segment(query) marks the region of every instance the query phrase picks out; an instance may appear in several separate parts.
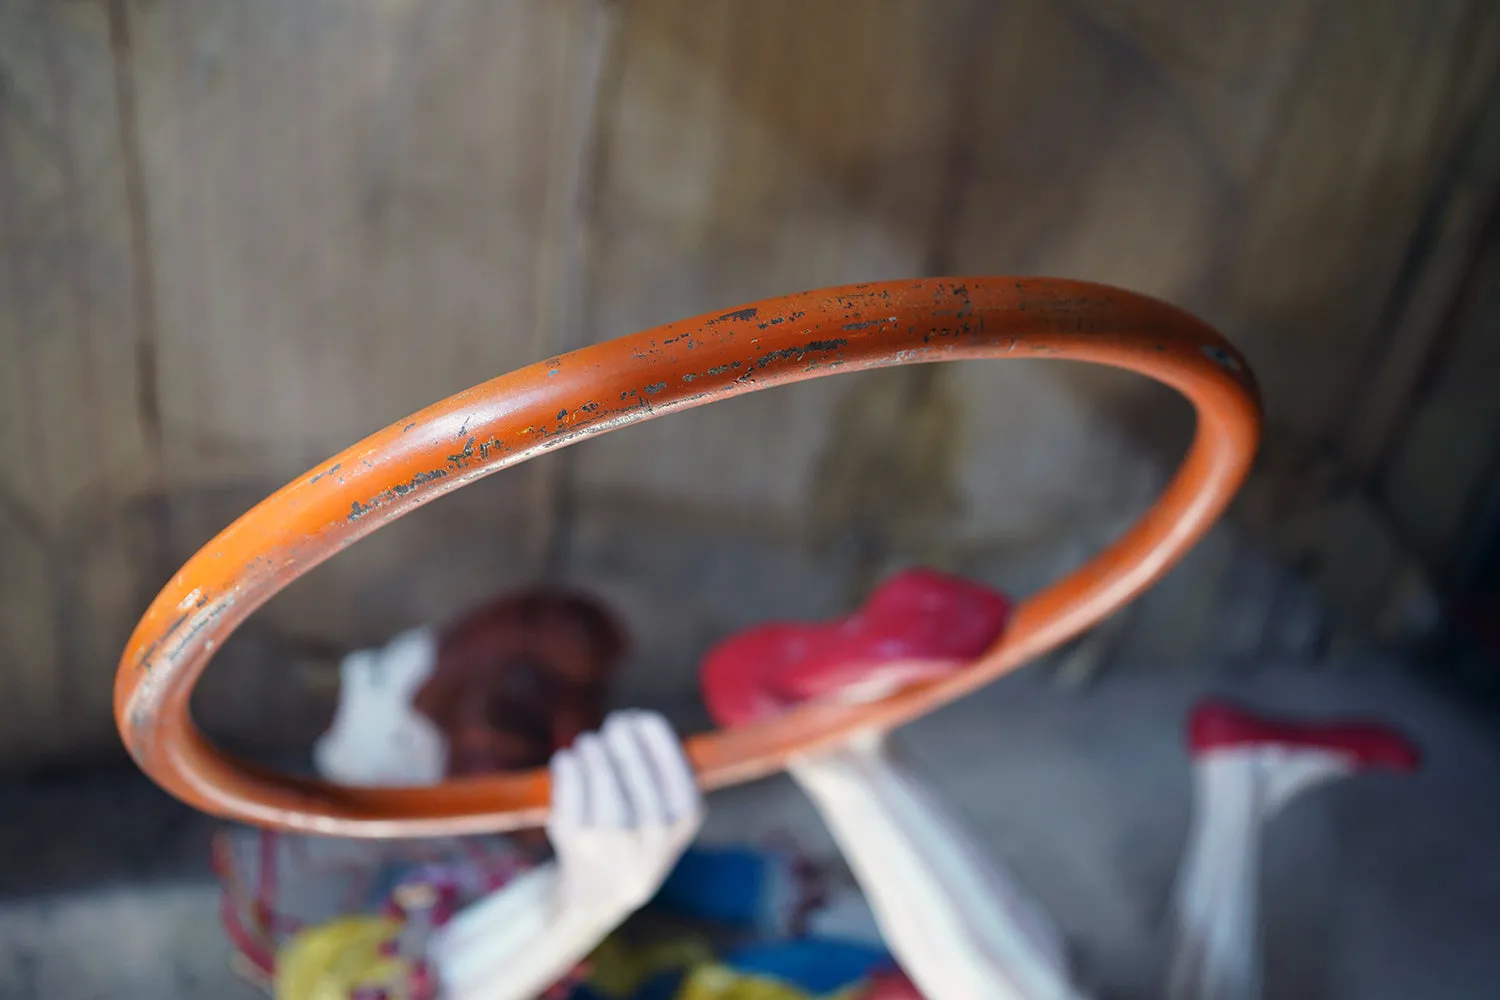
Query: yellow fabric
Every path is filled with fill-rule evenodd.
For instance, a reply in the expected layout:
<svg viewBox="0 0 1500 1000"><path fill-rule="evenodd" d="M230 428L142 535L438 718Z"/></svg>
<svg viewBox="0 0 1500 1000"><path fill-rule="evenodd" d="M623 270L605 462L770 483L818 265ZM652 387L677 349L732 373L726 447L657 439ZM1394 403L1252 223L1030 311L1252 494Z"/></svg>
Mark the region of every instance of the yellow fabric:
<svg viewBox="0 0 1500 1000"><path fill-rule="evenodd" d="M590 955L588 982L590 986L609 997L622 998L631 996L650 978L661 973L685 969L713 961L714 954L706 941L695 937L678 937L653 943L639 944L629 943L619 935L611 935Z"/></svg>
<svg viewBox="0 0 1500 1000"><path fill-rule="evenodd" d="M717 964L703 964L692 970L684 981L674 1000L817 1000L807 993L772 978L744 974ZM856 985L825 996L821 1000L853 1000L861 986Z"/></svg>
<svg viewBox="0 0 1500 1000"><path fill-rule="evenodd" d="M371 986L391 986L403 981L409 971L399 958L380 955L380 945L398 932L401 924L393 919L360 916L337 919L300 932L281 948L276 959L275 1000L345 1000L357 988Z"/></svg>
<svg viewBox="0 0 1500 1000"><path fill-rule="evenodd" d="M359 987L392 986L404 981L409 971L402 959L380 955L380 945L396 935L401 925L394 919L357 916L339 919L299 932L277 953L275 1000L345 1000ZM644 946L631 945L614 934L599 946L590 959L589 985L612 998L628 998L651 977L667 971L687 970L675 1000L855 1000L859 985L817 998L777 980L738 972L716 963L707 942L694 938L678 938Z"/></svg>

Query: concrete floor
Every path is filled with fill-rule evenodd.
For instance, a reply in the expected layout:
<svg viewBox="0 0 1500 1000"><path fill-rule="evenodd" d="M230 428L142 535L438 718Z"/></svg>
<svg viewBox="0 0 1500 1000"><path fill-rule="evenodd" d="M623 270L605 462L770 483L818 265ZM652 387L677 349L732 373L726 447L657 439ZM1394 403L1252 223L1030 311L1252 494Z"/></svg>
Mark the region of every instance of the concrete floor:
<svg viewBox="0 0 1500 1000"><path fill-rule="evenodd" d="M1064 692L1029 674L1013 678L915 725L905 735L912 753L1054 915L1075 948L1080 975L1103 998L1155 997L1161 920L1188 815L1188 776L1179 723L1193 698L1208 689L1288 712L1371 714L1398 724L1422 744L1427 760L1418 776L1365 776L1311 793L1281 816L1270 830L1264 884L1268 998L1343 1000L1452 1000L1500 996L1500 761L1500 721L1454 703L1392 669L1316 670L1288 664L1247 673L1179 675L1117 667L1084 692ZM207 822L170 803L135 776L115 774L0 792L0 998L238 998L256 995L232 977L217 926L215 890L205 875ZM723 841L790 832L816 853L834 853L815 815L786 780L773 780L713 797L706 837Z"/></svg>

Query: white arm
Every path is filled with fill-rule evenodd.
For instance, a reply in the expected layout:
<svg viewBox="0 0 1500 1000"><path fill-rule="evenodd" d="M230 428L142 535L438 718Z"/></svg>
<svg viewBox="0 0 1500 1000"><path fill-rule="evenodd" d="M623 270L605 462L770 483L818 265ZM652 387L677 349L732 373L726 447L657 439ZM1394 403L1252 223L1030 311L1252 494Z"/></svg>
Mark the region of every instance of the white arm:
<svg viewBox="0 0 1500 1000"><path fill-rule="evenodd" d="M575 749L558 753L552 763L553 806L547 829L557 855L556 862L531 871L469 907L434 933L427 951L446 1000L531 1000L559 980L629 915L650 900L701 826L703 809L692 771L672 730L660 716L640 711L611 715L600 734L580 737Z"/></svg>
<svg viewBox="0 0 1500 1000"><path fill-rule="evenodd" d="M883 735L864 736L837 752L794 760L788 770L818 808L870 902L890 949L927 1000L1050 1000L1082 996L1070 981L1061 938L1040 909L993 859L987 858L970 840L954 817L925 790L920 780L894 758Z"/></svg>

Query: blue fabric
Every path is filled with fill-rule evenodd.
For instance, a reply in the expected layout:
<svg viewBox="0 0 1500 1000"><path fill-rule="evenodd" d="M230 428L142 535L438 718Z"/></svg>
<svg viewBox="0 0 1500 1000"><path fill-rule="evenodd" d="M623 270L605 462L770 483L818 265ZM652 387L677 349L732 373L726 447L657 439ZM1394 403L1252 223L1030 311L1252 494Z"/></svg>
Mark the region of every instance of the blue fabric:
<svg viewBox="0 0 1500 1000"><path fill-rule="evenodd" d="M825 994L853 984L890 963L890 955L883 949L862 944L810 938L772 942L765 942L742 946L727 953L722 960L726 966L740 972L772 977L815 995Z"/></svg>
<svg viewBox="0 0 1500 1000"><path fill-rule="evenodd" d="M637 991L630 1000L672 1000L677 994L685 976L680 970L657 975L646 982Z"/></svg>
<svg viewBox="0 0 1500 1000"><path fill-rule="evenodd" d="M685 975L681 970L665 972L651 977L630 996L628 1000L673 1000L682 984ZM612 1000L588 984L581 984L574 989L570 995L569 1000Z"/></svg>
<svg viewBox="0 0 1500 1000"><path fill-rule="evenodd" d="M690 920L700 920L746 929L762 926L766 921L767 891L777 859L775 855L749 848L692 848L685 852L653 901L652 908L664 913Z"/></svg>
<svg viewBox="0 0 1500 1000"><path fill-rule="evenodd" d="M771 880L786 859L771 851L735 847L694 847L685 852L651 903L652 910L690 921L702 921L752 931L771 925L769 913ZM731 949L719 959L727 967L744 974L773 978L817 997L852 985L891 963L887 950L864 944L822 939L806 938L756 942ZM643 984L630 1000L671 1000L681 985L682 973L664 973ZM574 993L574 1000L596 1000L598 994L584 986Z"/></svg>

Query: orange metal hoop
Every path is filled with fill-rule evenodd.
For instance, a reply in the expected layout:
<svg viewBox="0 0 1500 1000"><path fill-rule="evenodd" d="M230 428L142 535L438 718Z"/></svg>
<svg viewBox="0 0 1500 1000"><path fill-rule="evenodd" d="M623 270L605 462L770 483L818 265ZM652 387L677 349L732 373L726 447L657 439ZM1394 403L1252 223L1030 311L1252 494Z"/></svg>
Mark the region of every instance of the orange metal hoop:
<svg viewBox="0 0 1500 1000"><path fill-rule="evenodd" d="M462 779L427 788L346 788L272 773L213 748L189 718L189 694L215 650L252 612L293 580L368 533L455 488L549 450L638 421L779 384L880 366L986 358L1063 358L1114 366L1147 375L1183 393L1198 410L1197 434L1184 463L1160 499L1127 533L1090 562L1019 606L1005 635L983 658L956 674L863 705L809 704L773 721L691 737L686 748L705 788L723 787L775 771L790 755L836 744L860 728L897 726L985 684L1087 629L1143 591L1188 550L1223 511L1248 471L1259 439L1260 417L1255 381L1242 357L1212 329L1179 309L1133 293L1072 280L987 278L892 281L802 293L679 322L573 352L486 382L380 431L279 490L219 534L188 561L148 608L124 651L115 684L115 714L124 742L139 765L171 794L217 816L280 829L372 838L503 831L544 822L549 790L544 772Z"/></svg>

